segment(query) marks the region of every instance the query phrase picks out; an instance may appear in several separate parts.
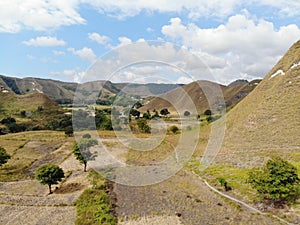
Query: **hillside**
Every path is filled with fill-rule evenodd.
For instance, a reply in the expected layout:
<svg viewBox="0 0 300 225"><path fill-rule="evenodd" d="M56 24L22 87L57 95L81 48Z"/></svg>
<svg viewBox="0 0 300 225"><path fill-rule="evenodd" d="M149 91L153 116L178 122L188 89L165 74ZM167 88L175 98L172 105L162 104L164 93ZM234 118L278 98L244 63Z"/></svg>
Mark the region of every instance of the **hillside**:
<svg viewBox="0 0 300 225"><path fill-rule="evenodd" d="M255 88L260 81L261 80L256 80L249 82L237 82L231 85L226 86L218 84L213 82L207 81L199 81L191 83L175 89L154 99L150 102L140 109L140 111L144 111L148 110L153 111L154 109L159 111L164 108L168 108L170 112L175 110L171 103L163 99L168 99L172 101L177 101L178 105L180 105L181 110L187 109L187 103L184 98L181 98L182 94L182 91L186 92L190 97L194 103L196 107L199 114L203 114L204 111L210 108L206 97L204 92L201 88L205 88L205 90L213 90L216 88L221 88L224 96L224 101L227 108L232 108ZM215 99L213 104L218 107L221 103L220 99Z"/></svg>
<svg viewBox="0 0 300 225"><path fill-rule="evenodd" d="M300 137L299 139L300 130L300 41L297 41L288 51L266 76L260 84L242 101L227 114L227 129L222 149L217 158L217 162L224 162L240 166L250 166L254 164L260 164L265 161L267 156L278 154L296 162L300 162Z"/></svg>
<svg viewBox="0 0 300 225"><path fill-rule="evenodd" d="M126 90L127 94L132 95L137 95L145 97L152 96L164 93L173 89L178 86L175 84L141 84L119 83L113 83L109 81L104 82L100 80L91 82L88 82L80 84L72 82L65 82L54 80L48 79L34 78L32 77L20 79L20 78L11 77L0 75L0 86L17 94L42 93L48 96L52 100L58 103L72 103L76 90L78 90L79 97L81 97L87 100L94 100L98 98L102 99L106 99L119 93L122 89ZM99 92L101 88L101 94Z"/></svg>

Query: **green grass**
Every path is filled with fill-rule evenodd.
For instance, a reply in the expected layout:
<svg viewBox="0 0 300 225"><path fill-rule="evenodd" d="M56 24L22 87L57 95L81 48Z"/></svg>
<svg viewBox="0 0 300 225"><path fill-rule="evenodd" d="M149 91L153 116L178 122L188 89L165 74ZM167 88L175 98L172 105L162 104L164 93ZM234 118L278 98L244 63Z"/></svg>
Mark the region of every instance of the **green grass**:
<svg viewBox="0 0 300 225"><path fill-rule="evenodd" d="M108 188L107 181L96 172L91 172L90 177L92 181L93 188L86 189L76 202L77 213L77 217L75 223L77 225L90 225L94 224L111 225L117 224L117 218L113 214L113 207L111 203L109 194L107 192Z"/></svg>

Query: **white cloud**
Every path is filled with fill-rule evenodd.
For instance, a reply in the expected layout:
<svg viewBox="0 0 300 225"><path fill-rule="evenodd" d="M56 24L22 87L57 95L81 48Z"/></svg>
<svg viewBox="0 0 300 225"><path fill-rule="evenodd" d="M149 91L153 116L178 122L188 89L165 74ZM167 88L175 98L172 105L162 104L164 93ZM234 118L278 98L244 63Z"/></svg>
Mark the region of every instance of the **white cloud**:
<svg viewBox="0 0 300 225"><path fill-rule="evenodd" d="M172 40L178 40L190 49L202 59L210 68L212 72L224 82L228 82L241 74L248 74L249 77L263 77L294 42L298 40L300 35L300 30L298 26L294 25L283 26L278 29L276 29L273 23L263 20L253 20L244 15L236 15L229 18L227 22L215 28L204 29L193 23L184 25L179 18L174 18L170 20L170 24L163 26L161 30L164 35Z"/></svg>
<svg viewBox="0 0 300 225"><path fill-rule="evenodd" d="M189 18L196 19L203 17L211 18L211 17L223 19L236 13L244 9L254 12L260 7L269 12L265 16L296 17L300 15L300 5L299 1L291 0L257 0L245 2L240 0L204 0L200 1L194 0L151 0L137 0L130 4L127 0L111 1L89 0L70 0L66 1L56 0L0 0L0 32L16 33L24 29L37 30L44 31L70 25L79 24L83 24L87 21L80 15L79 10L82 5L89 5L101 13L121 19L138 15L143 11L150 12L159 12L164 13L166 12L187 13Z"/></svg>
<svg viewBox="0 0 300 225"><path fill-rule="evenodd" d="M75 50L74 48L68 48L68 51L72 52L75 56L76 55L85 60L87 60L92 63L95 62L96 58L97 58L95 54L92 49L91 49L87 47L83 47L83 48L79 50Z"/></svg>
<svg viewBox="0 0 300 225"><path fill-rule="evenodd" d="M119 37L118 39L120 43L119 46L128 45L128 44L132 44L132 40L126 37Z"/></svg>
<svg viewBox="0 0 300 225"><path fill-rule="evenodd" d="M43 0L0 0L0 32L5 32L14 33L18 32L23 29L40 30L42 31L60 27L64 25L82 24L86 22L80 15L77 11L79 4L80 0L67 0L69 1L53 0L49 1Z"/></svg>
<svg viewBox="0 0 300 225"><path fill-rule="evenodd" d="M82 77L83 77L85 72L82 71L78 68L73 69L60 71L50 72L50 74L55 76L59 77L59 79L64 80L68 80L72 79L75 82L79 82L81 78Z"/></svg>
<svg viewBox="0 0 300 225"><path fill-rule="evenodd" d="M110 38L106 36L102 35L99 34L94 32L95 33L89 33L88 35L89 39L97 42L98 44L103 45L110 41Z"/></svg>
<svg viewBox="0 0 300 225"><path fill-rule="evenodd" d="M63 40L59 40L55 37L45 36L41 36L39 37L34 38L36 39L31 39L27 41L23 41L22 43L29 46L43 47L47 47L62 46L66 45L66 42Z"/></svg>

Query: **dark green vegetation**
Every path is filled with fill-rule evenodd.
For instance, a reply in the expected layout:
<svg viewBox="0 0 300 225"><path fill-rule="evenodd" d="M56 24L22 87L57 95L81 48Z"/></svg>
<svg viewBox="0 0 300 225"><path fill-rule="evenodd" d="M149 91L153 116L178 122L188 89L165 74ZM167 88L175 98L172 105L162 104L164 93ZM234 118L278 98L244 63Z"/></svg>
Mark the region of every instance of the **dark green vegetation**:
<svg viewBox="0 0 300 225"><path fill-rule="evenodd" d="M40 181L41 184L47 184L49 188L49 194L52 194L51 185L56 184L61 181L64 177L64 173L62 169L58 166L53 164L47 164L40 166L36 171L36 176L35 174L36 179Z"/></svg>
<svg viewBox="0 0 300 225"><path fill-rule="evenodd" d="M285 160L279 157L274 157L266 162L262 169L255 169L249 173L249 177L248 181L254 189L256 189L259 194L261 199L268 201L275 205L280 205L288 201L295 202L298 197L299 197L300 193L299 184L300 186L300 180L297 173L297 168Z"/></svg>
<svg viewBox="0 0 300 225"><path fill-rule="evenodd" d="M86 170L87 162L95 159L96 155L90 151L90 147L91 147L98 144L97 140L89 138L84 138L79 141L79 142L74 144L73 151L73 153L75 157L80 163L84 164L84 172L86 172Z"/></svg>
<svg viewBox="0 0 300 225"><path fill-rule="evenodd" d="M108 181L100 176L97 172L90 172L90 178L92 182L93 187L85 190L79 198L76 203L77 213L77 217L75 223L77 225L90 225L94 224L105 225L113 225L117 224L117 219L114 212L114 208L109 194L111 187Z"/></svg>
<svg viewBox="0 0 300 225"><path fill-rule="evenodd" d="M0 168L3 164L7 163L7 162L11 157L6 151L3 147L0 146Z"/></svg>

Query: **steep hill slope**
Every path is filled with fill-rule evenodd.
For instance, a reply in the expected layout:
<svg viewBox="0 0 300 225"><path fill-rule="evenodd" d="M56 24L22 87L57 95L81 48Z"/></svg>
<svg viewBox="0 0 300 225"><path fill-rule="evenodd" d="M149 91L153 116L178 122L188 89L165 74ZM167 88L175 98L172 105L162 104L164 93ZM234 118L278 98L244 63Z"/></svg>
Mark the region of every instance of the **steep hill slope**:
<svg viewBox="0 0 300 225"><path fill-rule="evenodd" d="M300 60L300 41L297 41L288 51L284 56L266 76L253 92L251 92L248 96L229 112L227 119L227 129L222 149L217 158L219 162L226 162L242 166L249 166L253 164L259 164L266 160L266 156L270 156L275 154L279 154L294 161L300 161Z"/></svg>

